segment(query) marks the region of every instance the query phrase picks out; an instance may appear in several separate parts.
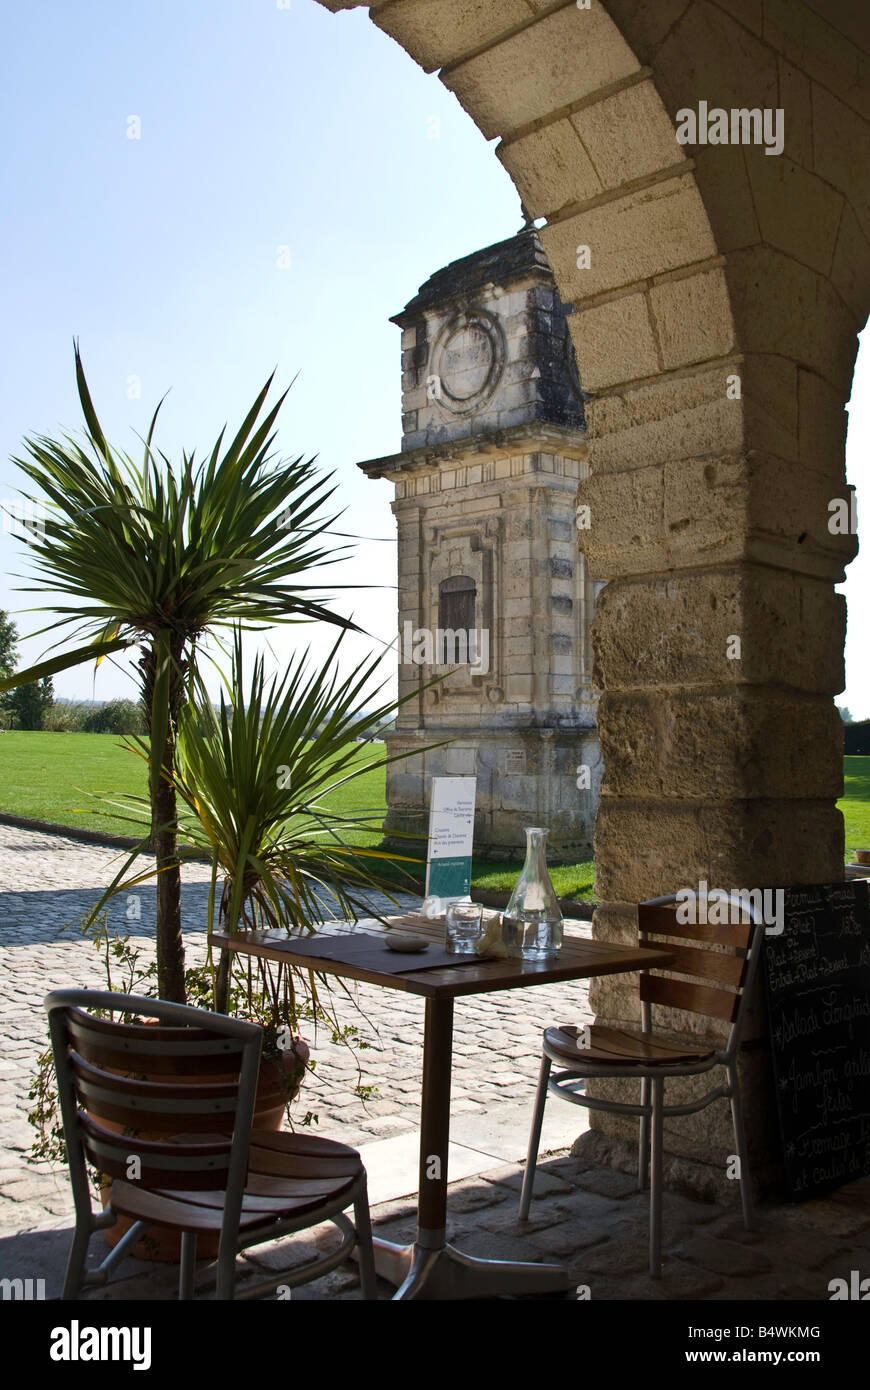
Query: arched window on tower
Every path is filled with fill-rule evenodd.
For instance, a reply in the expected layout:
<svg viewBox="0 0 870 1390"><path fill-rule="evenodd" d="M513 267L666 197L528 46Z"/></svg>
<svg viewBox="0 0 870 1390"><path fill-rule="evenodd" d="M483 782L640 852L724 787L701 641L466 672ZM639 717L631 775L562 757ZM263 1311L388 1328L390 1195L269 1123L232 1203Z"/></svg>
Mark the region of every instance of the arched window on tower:
<svg viewBox="0 0 870 1390"><path fill-rule="evenodd" d="M439 585L438 627L443 631L449 630L469 632L475 628L476 588L474 580L468 576L460 575L443 580Z"/></svg>

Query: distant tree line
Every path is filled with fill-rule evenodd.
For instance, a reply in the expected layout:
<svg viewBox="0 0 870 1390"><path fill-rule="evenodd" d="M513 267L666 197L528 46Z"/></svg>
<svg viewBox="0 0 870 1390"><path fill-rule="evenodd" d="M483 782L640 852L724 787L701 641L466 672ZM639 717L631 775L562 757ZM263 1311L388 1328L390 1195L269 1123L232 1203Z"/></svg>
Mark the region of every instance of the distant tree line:
<svg viewBox="0 0 870 1390"><path fill-rule="evenodd" d="M844 755L849 756L870 756L870 720L864 720L846 724L844 731Z"/></svg>
<svg viewBox="0 0 870 1390"><path fill-rule="evenodd" d="M0 728L33 731L104 733L119 735L146 733L144 713L139 702L123 698L101 703L78 702L55 698L51 678L46 678L39 682L23 686L0 696ZM0 678L13 674L16 669L18 633L8 614L0 610ZM383 736L384 730L394 727L394 720L382 726L374 721L358 725L356 736L358 740L376 735Z"/></svg>
<svg viewBox="0 0 870 1390"><path fill-rule="evenodd" d="M145 723L140 704L128 699L117 699L101 704L55 700L52 679L48 677L0 695L0 728L30 731L85 732L121 734L145 733ZM18 658L18 630L7 614L0 609L0 679L12 675L16 669Z"/></svg>

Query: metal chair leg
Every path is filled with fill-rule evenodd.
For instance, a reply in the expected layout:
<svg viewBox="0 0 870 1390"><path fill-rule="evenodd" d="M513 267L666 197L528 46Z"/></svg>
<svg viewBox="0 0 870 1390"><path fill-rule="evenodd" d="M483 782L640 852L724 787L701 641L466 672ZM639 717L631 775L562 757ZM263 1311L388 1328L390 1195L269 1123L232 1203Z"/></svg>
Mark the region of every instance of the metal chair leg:
<svg viewBox="0 0 870 1390"><path fill-rule="evenodd" d="M236 1249L234 1243L230 1240L222 1237L217 1260L215 1300L232 1300L234 1296L234 1291L236 1256Z"/></svg>
<svg viewBox="0 0 870 1390"><path fill-rule="evenodd" d="M534 1187L535 1175L551 1066L550 1058L544 1053L542 1060L534 1106L534 1110L527 1157L520 1198L519 1213L519 1220L527 1220Z"/></svg>
<svg viewBox="0 0 870 1390"><path fill-rule="evenodd" d="M647 1185L648 1179L650 1144L650 1113L641 1114L640 1121L638 1152L638 1191L643 1192ZM650 1106L651 1078L646 1074L641 1080L641 1104L646 1107Z"/></svg>
<svg viewBox="0 0 870 1390"><path fill-rule="evenodd" d="M727 1069L730 1093L730 1100L736 1147L740 1165L740 1191L744 1225L747 1230L754 1230L755 1221L748 1153L743 1115L742 1099L738 1077L736 1060Z"/></svg>
<svg viewBox="0 0 870 1390"><path fill-rule="evenodd" d="M79 1298L83 1282L90 1237L92 1233L90 1227L77 1218L72 1243L68 1257L61 1300L75 1300Z"/></svg>
<svg viewBox="0 0 870 1390"><path fill-rule="evenodd" d="M192 1301L194 1293L194 1280L196 1256L197 1237L195 1233L184 1231L181 1235L181 1255L179 1271L179 1301Z"/></svg>
<svg viewBox="0 0 870 1390"><path fill-rule="evenodd" d="M652 1098L650 1201L650 1275L655 1278L661 1277L662 1247L662 1207L663 1129L663 1117L664 1083L662 1078L653 1078L651 1082Z"/></svg>
<svg viewBox="0 0 870 1390"><path fill-rule="evenodd" d="M354 1202L354 1222L356 1233L362 1299L367 1300L377 1300L377 1278L375 1265L370 1214L367 1193L367 1184L364 1176L361 1189Z"/></svg>

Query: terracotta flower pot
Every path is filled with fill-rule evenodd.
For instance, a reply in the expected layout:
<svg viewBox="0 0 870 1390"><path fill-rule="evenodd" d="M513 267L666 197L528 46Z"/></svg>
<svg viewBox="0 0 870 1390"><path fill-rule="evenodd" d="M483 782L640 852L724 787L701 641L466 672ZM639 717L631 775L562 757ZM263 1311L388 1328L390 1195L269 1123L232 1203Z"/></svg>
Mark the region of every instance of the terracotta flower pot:
<svg viewBox="0 0 870 1390"><path fill-rule="evenodd" d="M310 1051L303 1038L296 1038L291 1048L284 1050L280 1058L262 1059L259 1075L253 1121L253 1128L277 1131L281 1129L286 1107L300 1092ZM180 1258L181 1233L169 1228L148 1226L144 1234L130 1252L138 1259L177 1263ZM132 1218L119 1215L115 1223L103 1232L108 1248L113 1248L133 1224ZM218 1252L219 1234L198 1236L197 1258L215 1258ZM111 1191L111 1179L104 1179L99 1190L103 1207L107 1205ZM121 1125L93 1116L105 1128L119 1133ZM166 1137L142 1132L142 1139ZM200 1078L173 1077L179 1083ZM228 1079L211 1075L210 1080Z"/></svg>

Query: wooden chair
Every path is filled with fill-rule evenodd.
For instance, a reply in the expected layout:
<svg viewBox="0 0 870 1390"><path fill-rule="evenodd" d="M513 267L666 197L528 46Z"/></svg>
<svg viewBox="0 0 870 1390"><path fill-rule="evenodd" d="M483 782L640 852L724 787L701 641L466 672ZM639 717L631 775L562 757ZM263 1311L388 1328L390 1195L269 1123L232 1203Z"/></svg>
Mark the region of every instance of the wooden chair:
<svg viewBox="0 0 870 1390"><path fill-rule="evenodd" d="M107 992L62 989L45 996L77 1220L61 1297L76 1300L83 1288L104 1285L110 1272L150 1225L181 1232L179 1299L193 1298L197 1235L219 1233L216 1299L256 1297L307 1282L338 1266L357 1245L363 1298L377 1297L365 1170L356 1150L316 1136L254 1130L252 1126L263 1035L259 1025L181 1005ZM241 1250L326 1221L335 1224L345 1237L337 1251L234 1293L236 1256ZM90 1235L114 1224L120 1214L135 1222L96 1270L84 1272ZM106 1211L93 1213L87 1163L113 1179ZM94 1016L88 1009L157 1018L157 1026ZM355 1225L342 1213L353 1204Z"/></svg>
<svg viewBox="0 0 870 1390"><path fill-rule="evenodd" d="M639 944L665 949L675 958L665 974L648 970L640 973L641 1029L591 1025L587 1029L570 1026L549 1027L544 1031L542 1061L520 1202L520 1219L527 1219L532 1196L544 1110L548 1092L591 1109L640 1117L639 1160L639 1191L646 1187L648 1161L650 1165L650 1272L655 1278L661 1275L662 1131L663 1118L694 1113L723 1097L730 1100L736 1148L740 1163L740 1187L744 1224L752 1230L753 1215L750 1178L737 1065L737 1055L748 1002L758 968L764 931L752 907L738 896L728 895L728 903L741 906L744 921L735 924L679 923L676 913L677 899L673 894L638 905ZM698 1039L678 1041L652 1029L652 1006L675 1008L731 1024L725 1048ZM723 1067L728 1082L683 1105L664 1105L665 1079L700 1074ZM583 1089L588 1078L638 1078L641 1082L640 1104L590 1098ZM707 943L723 949L704 949ZM550 1075L553 1064L562 1069Z"/></svg>

